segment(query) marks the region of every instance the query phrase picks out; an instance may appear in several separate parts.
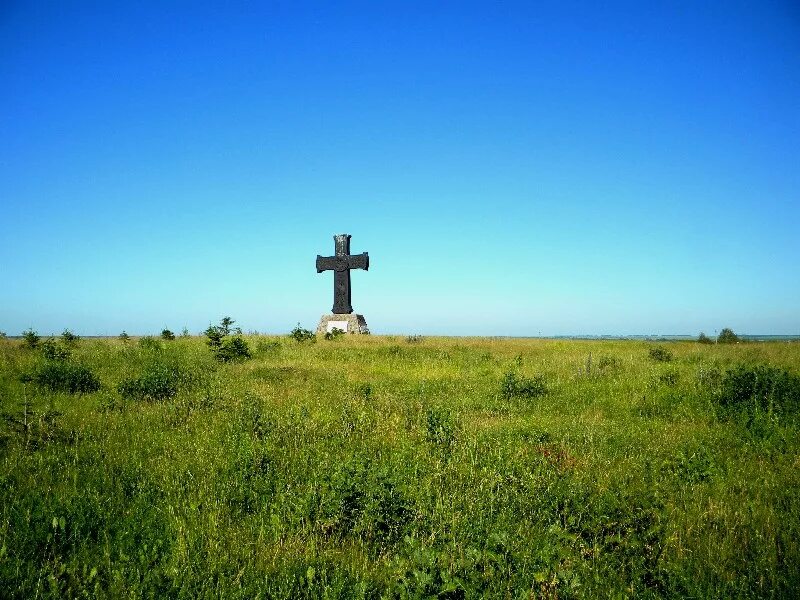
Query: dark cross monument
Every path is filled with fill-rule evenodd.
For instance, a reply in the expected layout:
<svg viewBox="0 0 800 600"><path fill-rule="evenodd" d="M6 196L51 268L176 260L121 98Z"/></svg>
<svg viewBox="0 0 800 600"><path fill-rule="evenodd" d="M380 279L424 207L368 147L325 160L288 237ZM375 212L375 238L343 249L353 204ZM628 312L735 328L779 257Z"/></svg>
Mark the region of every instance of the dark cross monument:
<svg viewBox="0 0 800 600"><path fill-rule="evenodd" d="M351 269L360 269L369 270L369 257L367 252L356 255L350 255L350 234L334 235L335 247L335 255L327 257L317 255L316 268L318 273L329 270L334 270L334 302L331 315L323 315L318 328L317 332L323 334L335 328L351 333L368 333L366 322L362 315L353 315L353 310L351 302Z"/></svg>

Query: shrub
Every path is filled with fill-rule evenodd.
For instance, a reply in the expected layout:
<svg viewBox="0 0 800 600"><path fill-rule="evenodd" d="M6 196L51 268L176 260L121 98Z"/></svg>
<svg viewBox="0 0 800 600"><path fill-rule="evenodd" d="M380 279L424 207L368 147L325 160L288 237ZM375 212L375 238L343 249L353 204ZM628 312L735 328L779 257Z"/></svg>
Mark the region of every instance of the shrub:
<svg viewBox="0 0 800 600"><path fill-rule="evenodd" d="M330 341L335 340L339 338L345 334L344 330L335 327L330 331L325 333L324 339Z"/></svg>
<svg viewBox="0 0 800 600"><path fill-rule="evenodd" d="M299 321L295 328L290 332L289 337L293 339L298 343L306 341L316 341L316 337L314 333L307 329L301 328Z"/></svg>
<svg viewBox="0 0 800 600"><path fill-rule="evenodd" d="M737 343L740 341L738 336L734 333L732 329L728 328L723 328L720 333L717 339L717 342L723 344L728 344Z"/></svg>
<svg viewBox="0 0 800 600"><path fill-rule="evenodd" d="M211 349L216 359L221 362L231 362L245 360L251 358L252 354L247 343L241 336L241 330L237 328L234 332L237 332L234 337L228 337L231 332L230 325L235 322L229 317L224 317L218 326L211 325L206 329L205 334L208 338L206 343Z"/></svg>
<svg viewBox="0 0 800 600"><path fill-rule="evenodd" d="M163 348L160 342L154 338L150 336L146 336L139 339L138 343L139 347L145 350L150 350L159 351L163 349Z"/></svg>
<svg viewBox="0 0 800 600"><path fill-rule="evenodd" d="M39 345L40 337L33 329L29 329L23 332L22 335L23 347L30 349L34 349Z"/></svg>
<svg viewBox="0 0 800 600"><path fill-rule="evenodd" d="M65 329L61 335L61 339L64 344L69 347L72 347L76 345L80 339L80 337L72 332L68 329Z"/></svg>
<svg viewBox="0 0 800 600"><path fill-rule="evenodd" d="M516 397L529 398L534 398L546 394L547 390L545 379L542 375L537 375L531 378L518 375L515 371L511 370L504 374L500 384L502 396L506 399L511 399Z"/></svg>
<svg viewBox="0 0 800 600"><path fill-rule="evenodd" d="M162 401L170 399L178 393L182 373L176 368L156 363L148 367L140 377L127 379L118 384L118 392L126 399L153 401Z"/></svg>
<svg viewBox="0 0 800 600"><path fill-rule="evenodd" d="M716 398L720 416L725 419L735 414L745 413L752 416L756 413L765 413L776 417L794 415L800 412L800 377L784 369L766 365L752 366L741 365L727 371L721 383L720 390Z"/></svg>
<svg viewBox="0 0 800 600"><path fill-rule="evenodd" d="M671 352L665 348L661 347L654 347L649 350L649 355L650 359L659 362L668 362L672 360L673 356Z"/></svg>
<svg viewBox="0 0 800 600"><path fill-rule="evenodd" d="M190 336L189 331L187 327L183 327L183 328L181 332L181 337L188 337Z"/></svg>
<svg viewBox="0 0 800 600"><path fill-rule="evenodd" d="M126 343L130 340L130 336L123 330L118 337L119 337L119 340Z"/></svg>
<svg viewBox="0 0 800 600"><path fill-rule="evenodd" d="M71 394L80 393L91 393L100 389L100 381L88 367L67 362L57 362L53 361L40 366L32 372L21 377L22 382L31 382L40 387L56 392L66 392Z"/></svg>
<svg viewBox="0 0 800 600"><path fill-rule="evenodd" d="M703 332L701 332L698 337L697 342L701 344L713 344L713 340L709 337Z"/></svg>
<svg viewBox="0 0 800 600"><path fill-rule="evenodd" d="M221 345L214 352L216 359L221 362L233 362L245 360L251 358L252 354L246 341L241 336L237 336L229 338L223 340Z"/></svg>
<svg viewBox="0 0 800 600"><path fill-rule="evenodd" d="M407 343L412 344L421 343L424 341L424 337L420 335L411 335L407 336L406 341Z"/></svg>
<svg viewBox="0 0 800 600"><path fill-rule="evenodd" d="M67 347L60 345L53 338L49 338L40 344L39 349L45 359L55 361L65 361L69 359L71 355L71 350Z"/></svg>
<svg viewBox="0 0 800 600"><path fill-rule="evenodd" d="M455 427L451 413L443 409L432 408L427 410L426 415L426 437L428 441L434 444L447 447L451 445L455 438Z"/></svg>
<svg viewBox="0 0 800 600"><path fill-rule="evenodd" d="M175 335L172 331L167 328L166 328L162 330L161 335L162 339L169 341L173 340L175 339Z"/></svg>

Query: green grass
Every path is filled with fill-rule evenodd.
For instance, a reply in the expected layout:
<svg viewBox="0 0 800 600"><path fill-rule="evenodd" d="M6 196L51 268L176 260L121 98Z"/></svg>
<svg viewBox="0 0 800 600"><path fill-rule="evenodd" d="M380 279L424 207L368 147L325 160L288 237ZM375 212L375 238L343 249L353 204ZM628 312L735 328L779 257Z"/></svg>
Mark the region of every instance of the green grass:
<svg viewBox="0 0 800 600"><path fill-rule="evenodd" d="M782 386L800 371L800 344L779 342L722 346L686 342L662 344L673 358L654 361L648 342L461 339L363 336L301 344L287 338L247 338L255 358L241 363L219 363L200 338L146 343L81 339L66 361L88 368L102 382L99 391L81 394L54 391L30 377L51 360L13 340L0 340L0 561L0 597L420 598L793 597L800 584L800 447L797 415L792 411L719 415L718 401L728 369L764 365L787 371Z"/></svg>

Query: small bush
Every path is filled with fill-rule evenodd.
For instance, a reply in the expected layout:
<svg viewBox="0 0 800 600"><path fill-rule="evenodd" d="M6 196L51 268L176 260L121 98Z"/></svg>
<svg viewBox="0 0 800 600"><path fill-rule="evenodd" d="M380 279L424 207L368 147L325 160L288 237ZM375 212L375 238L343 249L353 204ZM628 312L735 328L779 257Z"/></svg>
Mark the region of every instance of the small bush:
<svg viewBox="0 0 800 600"><path fill-rule="evenodd" d="M56 392L66 392L71 394L80 393L91 393L100 389L100 381L88 367L67 362L49 362L38 367L32 372L21 377L22 382L30 382L40 387Z"/></svg>
<svg viewBox="0 0 800 600"><path fill-rule="evenodd" d="M30 349L35 349L38 345L40 341L40 337L33 329L28 329L22 333L22 337L23 347Z"/></svg>
<svg viewBox="0 0 800 600"><path fill-rule="evenodd" d="M160 342L154 338L150 336L146 336L139 339L138 343L139 347L144 350L155 351L159 351L163 349L163 348Z"/></svg>
<svg viewBox="0 0 800 600"><path fill-rule="evenodd" d="M649 350L649 355L650 359L659 362L669 362L673 360L673 355L670 351L665 348L661 347L654 347Z"/></svg>
<svg viewBox="0 0 800 600"><path fill-rule="evenodd" d="M189 331L187 327L183 327L182 331L181 332L181 337L187 338L185 337L190 337L190 335Z"/></svg>
<svg viewBox="0 0 800 600"><path fill-rule="evenodd" d="M53 361L65 361L69 359L71 355L71 350L67 347L60 345L53 338L49 338L42 342L39 346L40 351L45 359Z"/></svg>
<svg viewBox="0 0 800 600"><path fill-rule="evenodd" d="M741 365L727 371L721 383L716 399L719 414L723 419L738 414L746 414L752 416L759 412L774 417L796 415L800 410L800 377L784 369L766 365L752 366Z"/></svg>
<svg viewBox="0 0 800 600"><path fill-rule="evenodd" d="M178 392L181 381L181 372L175 367L171 367L161 364L154 364L147 368L140 377L127 379L118 384L118 392L126 399L150 401L163 401L173 398Z"/></svg>
<svg viewBox="0 0 800 600"><path fill-rule="evenodd" d="M175 339L175 335L172 331L167 328L166 328L162 330L161 334L161 338L168 341L171 341Z"/></svg>
<svg viewBox="0 0 800 600"><path fill-rule="evenodd" d="M214 352L215 358L221 362L233 362L242 361L251 358L252 354L246 341L241 336L237 336L229 338L223 340L221 344Z"/></svg>
<svg viewBox="0 0 800 600"><path fill-rule="evenodd" d="M8 338L7 337L7 335L5 331L0 331L0 340Z"/></svg>
<svg viewBox="0 0 800 600"><path fill-rule="evenodd" d="M427 410L426 415L426 437L429 442L441 446L449 447L455 439L455 426L451 412L442 409L432 408Z"/></svg>
<svg viewBox="0 0 800 600"><path fill-rule="evenodd" d="M62 343L69 347L74 347L80 341L80 337L72 332L68 329L65 329L61 336Z"/></svg>
<svg viewBox="0 0 800 600"><path fill-rule="evenodd" d="M600 371L613 371L619 368L619 360L613 356L604 355L599 358L598 363L598 367Z"/></svg>
<svg viewBox="0 0 800 600"><path fill-rule="evenodd" d="M120 341L126 343L130 340L130 336L123 330L118 337Z"/></svg>
<svg viewBox="0 0 800 600"><path fill-rule="evenodd" d="M330 331L325 333L324 339L330 341L335 340L341 337L345 334L344 330L335 327Z"/></svg>
<svg viewBox="0 0 800 600"><path fill-rule="evenodd" d="M698 337L697 342L701 344L713 344L713 339L709 337L703 332L701 332Z"/></svg>
<svg viewBox="0 0 800 600"><path fill-rule="evenodd" d="M316 341L316 337L314 333L307 329L301 328L299 321L295 328L290 332L289 337L293 339L299 343L307 341Z"/></svg>
<svg viewBox="0 0 800 600"><path fill-rule="evenodd" d="M542 375L537 375L531 378L523 377L512 370L505 373L501 381L500 387L502 396L506 399L519 398L534 398L546 394L547 390L545 379Z"/></svg>
<svg viewBox="0 0 800 600"><path fill-rule="evenodd" d="M673 369L669 369L671 370L666 371L659 376L659 381L664 384L671 387L677 385L679 378L679 372Z"/></svg>
<svg viewBox="0 0 800 600"><path fill-rule="evenodd" d="M421 343L424 341L424 337L420 335L410 335L406 337L406 343L413 344Z"/></svg>
<svg viewBox="0 0 800 600"><path fill-rule="evenodd" d="M723 328L720 333L716 341L721 344L729 344L738 343L740 340L738 336L734 333L732 329L728 328Z"/></svg>

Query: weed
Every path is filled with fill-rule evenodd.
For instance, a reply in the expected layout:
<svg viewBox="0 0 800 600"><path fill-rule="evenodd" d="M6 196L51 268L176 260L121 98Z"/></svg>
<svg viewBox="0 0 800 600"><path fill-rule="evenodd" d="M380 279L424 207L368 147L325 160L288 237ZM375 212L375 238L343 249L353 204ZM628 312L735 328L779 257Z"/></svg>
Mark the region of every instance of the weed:
<svg viewBox="0 0 800 600"><path fill-rule="evenodd" d="M40 341L40 336L32 329L30 328L22 333L22 339L23 347L30 349L35 349L38 345Z"/></svg>
<svg viewBox="0 0 800 600"><path fill-rule="evenodd" d="M90 393L98 391L101 386L100 381L94 373L86 366L64 362L53 361L38 366L30 372L23 375L21 379L24 382L30 382L41 388L56 392L64 392L72 394L81 393Z"/></svg>
<svg viewBox="0 0 800 600"><path fill-rule="evenodd" d="M324 338L325 340L332 341L344 336L345 333L344 330L334 327L330 331L325 333Z"/></svg>
<svg viewBox="0 0 800 600"><path fill-rule="evenodd" d="M452 415L449 411L439 408L432 408L427 410L425 415L426 435L427 440L431 443L441 447L449 448L455 439L455 425Z"/></svg>
<svg viewBox="0 0 800 600"><path fill-rule="evenodd" d="M659 347L650 348L649 353L650 359L657 362L669 362L673 360L673 355L670 351L663 347Z"/></svg>
<svg viewBox="0 0 800 600"><path fill-rule="evenodd" d="M311 331L307 329L302 328L299 322L298 322L295 328L290 332L289 337L293 339L299 343L307 341L315 342L316 338L315 334Z"/></svg>
<svg viewBox="0 0 800 600"><path fill-rule="evenodd" d="M500 383L500 390L502 397L506 399L519 398L535 398L543 395L547 393L546 381L543 375L539 375L529 378L520 375L514 370L509 370L503 376Z"/></svg>

